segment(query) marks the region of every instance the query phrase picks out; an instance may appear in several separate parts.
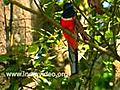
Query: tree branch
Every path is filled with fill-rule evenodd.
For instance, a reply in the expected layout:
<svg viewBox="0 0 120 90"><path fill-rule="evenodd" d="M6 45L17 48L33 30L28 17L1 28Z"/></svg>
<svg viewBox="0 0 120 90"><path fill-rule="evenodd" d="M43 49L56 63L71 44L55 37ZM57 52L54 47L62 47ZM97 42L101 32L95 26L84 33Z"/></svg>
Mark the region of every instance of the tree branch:
<svg viewBox="0 0 120 90"><path fill-rule="evenodd" d="M78 38L76 37L75 36L75 35L66 29L63 28L63 26L62 28L60 24L56 22L51 18L47 16L47 15L42 12L43 17L44 17L49 21L55 25L56 27L60 28L65 32L72 36L74 38ZM12 3L17 6L27 11L37 15L39 16L42 14L34 10L23 5L18 2L13 0L9 0L10 2L11 3ZM86 41L86 44L88 44L92 46L101 52L102 52L106 53L110 55L110 52L104 48L95 44L88 41ZM85 42L83 40L79 39L80 41Z"/></svg>
<svg viewBox="0 0 120 90"><path fill-rule="evenodd" d="M118 61L120 61L120 56L117 54L117 52L116 52L116 42L113 43L115 44L115 49L113 50L113 48L111 48L111 46L109 45L109 42L105 38L104 35L101 34L100 31L96 30L96 28L93 26L93 24L86 18L86 16L82 13L81 9L75 4L74 0L72 0L72 2L77 10L79 10L79 11L81 14L85 19L92 26L93 29L96 30L98 33L101 36L107 45L110 50L114 55L115 58L118 59ZM112 14L112 19L115 13L114 13L116 8L116 2L118 1L114 0L114 10ZM115 37L112 38L115 40ZM111 18L110 19L111 20ZM114 32L114 31L113 31ZM114 34L114 33L113 33ZM90 43L89 44L90 44ZM100 47L100 46L99 46ZM98 48L98 47L97 48Z"/></svg>
<svg viewBox="0 0 120 90"><path fill-rule="evenodd" d="M74 38L78 38L76 37L75 36L75 35L67 30L68 29L63 29L65 28L61 27L61 25L56 22L51 18L47 16L47 15L42 12L40 12L40 13L34 10L23 5L16 1L12 0L10 0L10 3L12 3L17 6L25 10L30 12L39 16L41 16L42 13L43 17L44 17L49 21L59 28L60 28L65 32L72 36Z"/></svg>
<svg viewBox="0 0 120 90"><path fill-rule="evenodd" d="M93 56L95 56L92 62L92 63L89 70L87 80L85 84L86 86L89 82L89 85L88 85L90 89L90 84L92 77L91 77L93 69L93 68L95 64L98 59L96 59L100 56L98 56L98 52L95 52L95 55L93 53Z"/></svg>

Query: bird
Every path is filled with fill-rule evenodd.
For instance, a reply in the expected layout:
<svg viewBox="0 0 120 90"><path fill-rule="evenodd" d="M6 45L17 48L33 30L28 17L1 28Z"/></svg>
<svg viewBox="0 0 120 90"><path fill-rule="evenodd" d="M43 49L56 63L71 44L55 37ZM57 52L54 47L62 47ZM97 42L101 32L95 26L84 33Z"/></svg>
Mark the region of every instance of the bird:
<svg viewBox="0 0 120 90"><path fill-rule="evenodd" d="M65 38L68 44L69 59L70 61L71 71L71 75L77 74L78 72L78 37L78 33L80 33L84 41L88 40L89 39L87 35L84 31L84 27L83 26L79 20L78 21L76 17L76 13L75 11L72 3L67 2L67 4L66 2L63 6L63 11L60 21L60 25L65 29L66 29L73 34L74 34L75 37L77 37L77 38L74 38L69 34L63 31L63 35Z"/></svg>

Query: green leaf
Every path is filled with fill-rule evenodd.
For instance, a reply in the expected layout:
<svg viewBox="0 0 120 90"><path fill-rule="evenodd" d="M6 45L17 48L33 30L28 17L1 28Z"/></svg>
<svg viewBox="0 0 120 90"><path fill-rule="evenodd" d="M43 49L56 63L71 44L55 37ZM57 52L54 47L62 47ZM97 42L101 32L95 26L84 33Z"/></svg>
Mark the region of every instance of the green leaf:
<svg viewBox="0 0 120 90"><path fill-rule="evenodd" d="M9 58L7 55L4 55L0 56L0 62L2 62L10 60L10 56Z"/></svg>
<svg viewBox="0 0 120 90"><path fill-rule="evenodd" d="M52 0L40 0L41 4L46 4L50 2Z"/></svg>
<svg viewBox="0 0 120 90"><path fill-rule="evenodd" d="M99 42L100 42L101 36L95 36L95 39Z"/></svg>
<svg viewBox="0 0 120 90"><path fill-rule="evenodd" d="M45 12L48 16L53 17L54 13L54 4L55 3L51 2L49 4L48 2L47 8Z"/></svg>
<svg viewBox="0 0 120 90"><path fill-rule="evenodd" d="M102 89L98 86L95 86L93 90L100 90Z"/></svg>
<svg viewBox="0 0 120 90"><path fill-rule="evenodd" d="M7 5L9 4L9 0L3 0L4 4Z"/></svg>
<svg viewBox="0 0 120 90"><path fill-rule="evenodd" d="M41 60L36 60L34 65L35 69L37 66L41 66L40 65Z"/></svg>
<svg viewBox="0 0 120 90"><path fill-rule="evenodd" d="M12 80L10 90L19 90L19 86L17 80Z"/></svg>
<svg viewBox="0 0 120 90"><path fill-rule="evenodd" d="M106 0L109 2L113 2L113 0Z"/></svg>
<svg viewBox="0 0 120 90"><path fill-rule="evenodd" d="M118 22L120 22L120 18L117 18Z"/></svg>
<svg viewBox="0 0 120 90"><path fill-rule="evenodd" d="M38 53L37 52L39 49L40 48L36 45L35 44L31 45L28 49L28 51L31 55L32 54Z"/></svg>
<svg viewBox="0 0 120 90"><path fill-rule="evenodd" d="M55 3L58 4L60 6L64 5L63 4L63 1L65 0L57 0L59 1Z"/></svg>
<svg viewBox="0 0 120 90"><path fill-rule="evenodd" d="M81 1L82 0L74 0L76 5L79 6Z"/></svg>
<svg viewBox="0 0 120 90"><path fill-rule="evenodd" d="M18 71L18 65L16 64L12 65L9 65L6 69L5 71L8 72L14 72Z"/></svg>
<svg viewBox="0 0 120 90"><path fill-rule="evenodd" d="M19 53L20 51L21 53L25 51L25 47L27 47L25 45L21 45L17 48Z"/></svg>
<svg viewBox="0 0 120 90"><path fill-rule="evenodd" d="M103 75L103 78L106 79L109 77L109 73L107 72L106 71Z"/></svg>
<svg viewBox="0 0 120 90"><path fill-rule="evenodd" d="M113 37L113 34L111 30L107 30L105 34L105 38L109 39Z"/></svg>
<svg viewBox="0 0 120 90"><path fill-rule="evenodd" d="M22 80L22 85L25 85L31 83L29 82L33 82L33 79L31 78L25 78L23 79Z"/></svg>

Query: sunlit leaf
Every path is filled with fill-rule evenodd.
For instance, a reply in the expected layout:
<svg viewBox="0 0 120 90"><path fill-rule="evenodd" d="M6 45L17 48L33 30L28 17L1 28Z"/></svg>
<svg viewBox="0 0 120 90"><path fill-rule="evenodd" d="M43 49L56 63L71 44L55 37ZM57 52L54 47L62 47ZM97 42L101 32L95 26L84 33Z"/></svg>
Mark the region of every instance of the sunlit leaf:
<svg viewBox="0 0 120 90"><path fill-rule="evenodd" d="M48 57L49 60L51 60L55 58L56 56L57 55Z"/></svg>
<svg viewBox="0 0 120 90"><path fill-rule="evenodd" d="M31 54L34 54L38 52L39 48L37 45L34 44L32 45L28 48L28 52Z"/></svg>
<svg viewBox="0 0 120 90"><path fill-rule="evenodd" d="M59 0L55 3L58 4L60 6L64 5L63 4L63 1L65 0Z"/></svg>
<svg viewBox="0 0 120 90"><path fill-rule="evenodd" d="M107 30L105 34L105 38L109 39L113 37L113 34L111 30Z"/></svg>
<svg viewBox="0 0 120 90"><path fill-rule="evenodd" d="M51 85L51 82L49 81L45 78L41 76L40 75L40 79L44 81L42 82L49 84L47 85Z"/></svg>
<svg viewBox="0 0 120 90"><path fill-rule="evenodd" d="M120 18L117 18L118 22L120 22Z"/></svg>
<svg viewBox="0 0 120 90"><path fill-rule="evenodd" d="M106 0L109 2L113 2L113 0Z"/></svg>
<svg viewBox="0 0 120 90"><path fill-rule="evenodd" d="M53 40L47 40L47 43L52 43L56 41Z"/></svg>
<svg viewBox="0 0 120 90"><path fill-rule="evenodd" d="M101 36L95 36L95 39L99 42L100 42Z"/></svg>

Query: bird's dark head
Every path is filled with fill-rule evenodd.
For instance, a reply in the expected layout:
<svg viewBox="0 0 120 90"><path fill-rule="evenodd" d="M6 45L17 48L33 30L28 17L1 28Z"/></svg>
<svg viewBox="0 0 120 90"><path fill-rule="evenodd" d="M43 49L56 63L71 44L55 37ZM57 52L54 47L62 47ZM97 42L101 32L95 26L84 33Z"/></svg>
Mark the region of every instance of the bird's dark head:
<svg viewBox="0 0 120 90"><path fill-rule="evenodd" d="M73 5L70 3L65 3L63 6L63 18L70 18L76 15L75 11L74 10Z"/></svg>

